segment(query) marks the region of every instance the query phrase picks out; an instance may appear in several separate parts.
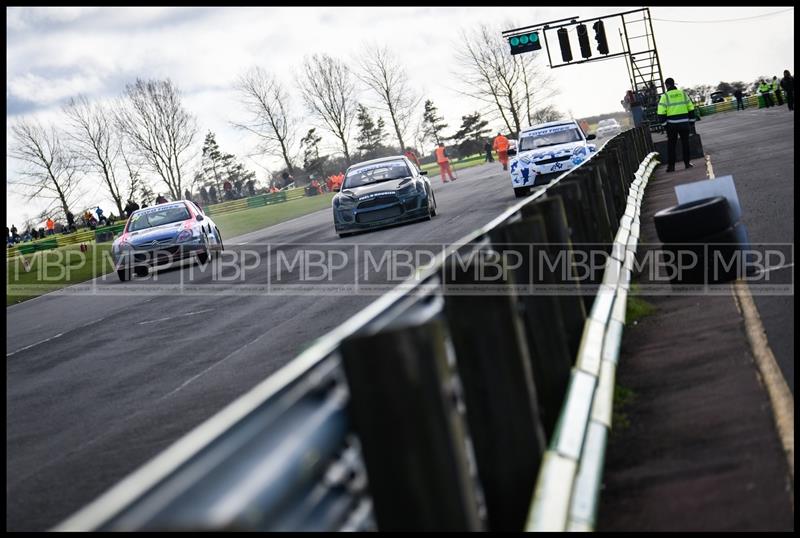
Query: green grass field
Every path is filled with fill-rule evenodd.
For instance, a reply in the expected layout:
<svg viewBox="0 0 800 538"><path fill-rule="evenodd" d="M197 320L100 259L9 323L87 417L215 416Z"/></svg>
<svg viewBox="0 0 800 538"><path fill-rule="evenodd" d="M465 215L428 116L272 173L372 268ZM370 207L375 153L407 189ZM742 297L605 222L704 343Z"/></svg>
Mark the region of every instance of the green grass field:
<svg viewBox="0 0 800 538"><path fill-rule="evenodd" d="M89 249L84 253L80 251L80 245L72 245L39 252L7 260L7 306L18 303L45 293L57 290L69 285L86 281L114 270L110 256L111 243L88 243Z"/></svg>
<svg viewBox="0 0 800 538"><path fill-rule="evenodd" d="M277 204L214 216L212 218L219 228L223 236L223 240L260 229L323 209L331 207L333 192L311 197L304 197L286 202Z"/></svg>
<svg viewBox="0 0 800 538"><path fill-rule="evenodd" d="M110 258L111 242L98 244L90 243L88 252L82 253L79 245L72 245L7 259L7 306L19 303L37 296L98 277L113 270L113 265ZM325 194L312 197L306 197L282 203L212 217L223 235L223 240L260 229L313 212L330 207L333 194Z"/></svg>
<svg viewBox="0 0 800 538"><path fill-rule="evenodd" d="M454 170L458 170L482 164L484 163L485 154L478 154L467 157L464 160L458 161L451 159L451 168ZM422 170L428 171L430 177L438 175L439 169L438 165L435 163L431 163L420 166Z"/></svg>

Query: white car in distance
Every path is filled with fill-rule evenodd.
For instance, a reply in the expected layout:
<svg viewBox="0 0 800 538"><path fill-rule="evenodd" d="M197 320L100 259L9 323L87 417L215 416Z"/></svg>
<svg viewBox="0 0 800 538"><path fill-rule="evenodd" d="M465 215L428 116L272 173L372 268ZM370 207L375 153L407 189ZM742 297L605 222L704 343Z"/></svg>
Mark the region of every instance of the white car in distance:
<svg viewBox="0 0 800 538"><path fill-rule="evenodd" d="M599 121L596 133L597 138L601 138L614 136L618 134L622 131L622 127L617 121L617 119L610 118Z"/></svg>

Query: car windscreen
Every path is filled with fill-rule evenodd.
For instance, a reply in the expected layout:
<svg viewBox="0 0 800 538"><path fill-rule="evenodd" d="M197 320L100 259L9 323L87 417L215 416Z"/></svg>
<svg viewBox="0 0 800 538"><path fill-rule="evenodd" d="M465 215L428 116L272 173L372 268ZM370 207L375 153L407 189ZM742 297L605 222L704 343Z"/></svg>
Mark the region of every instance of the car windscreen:
<svg viewBox="0 0 800 538"><path fill-rule="evenodd" d="M186 220L190 218L189 212L183 204L174 205L156 208L150 208L143 210L139 210L132 215L127 231L129 232L138 231L154 227Z"/></svg>
<svg viewBox="0 0 800 538"><path fill-rule="evenodd" d="M519 151L525 151L533 149L567 143L583 141L583 139L578 130L574 125L567 125L565 126L559 126L532 131L524 134L519 143Z"/></svg>
<svg viewBox="0 0 800 538"><path fill-rule="evenodd" d="M411 176L408 166L401 160L397 160L356 167L348 171L345 178L343 188L354 188L378 182L400 179Z"/></svg>

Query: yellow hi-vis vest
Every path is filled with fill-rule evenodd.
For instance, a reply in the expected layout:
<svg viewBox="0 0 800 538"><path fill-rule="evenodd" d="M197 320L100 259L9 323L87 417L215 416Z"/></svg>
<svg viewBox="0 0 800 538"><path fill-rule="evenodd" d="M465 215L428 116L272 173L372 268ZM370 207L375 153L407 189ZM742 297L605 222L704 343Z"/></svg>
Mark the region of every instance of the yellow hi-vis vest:
<svg viewBox="0 0 800 538"><path fill-rule="evenodd" d="M771 90L771 84L765 83L759 85L758 90L761 93L769 93Z"/></svg>
<svg viewBox="0 0 800 538"><path fill-rule="evenodd" d="M662 95L659 101L657 109L657 114L661 116L666 116L667 123L684 123L694 120L694 105L683 90L677 88L668 91Z"/></svg>

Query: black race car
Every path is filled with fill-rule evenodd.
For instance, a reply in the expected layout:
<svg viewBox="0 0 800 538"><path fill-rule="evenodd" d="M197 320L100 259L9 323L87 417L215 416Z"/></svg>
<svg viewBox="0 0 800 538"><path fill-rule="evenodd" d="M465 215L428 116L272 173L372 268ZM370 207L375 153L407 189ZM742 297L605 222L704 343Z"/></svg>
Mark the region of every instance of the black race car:
<svg viewBox="0 0 800 538"><path fill-rule="evenodd" d="M335 231L342 237L354 232L384 227L403 222L432 218L436 213L436 202L432 187L425 171L421 171L404 156L394 156L367 161L350 166L347 170L340 191L332 200Z"/></svg>

